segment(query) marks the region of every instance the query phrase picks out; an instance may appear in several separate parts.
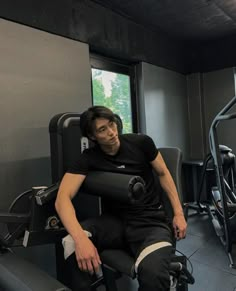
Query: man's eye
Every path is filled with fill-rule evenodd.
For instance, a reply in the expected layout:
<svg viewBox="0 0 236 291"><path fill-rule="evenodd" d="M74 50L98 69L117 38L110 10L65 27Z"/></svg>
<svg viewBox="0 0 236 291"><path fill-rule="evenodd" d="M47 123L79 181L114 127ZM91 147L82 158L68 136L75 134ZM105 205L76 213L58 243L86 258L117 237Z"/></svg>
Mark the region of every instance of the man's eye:
<svg viewBox="0 0 236 291"><path fill-rule="evenodd" d="M100 130L99 128L99 132L104 132L105 130L105 128L101 128Z"/></svg>

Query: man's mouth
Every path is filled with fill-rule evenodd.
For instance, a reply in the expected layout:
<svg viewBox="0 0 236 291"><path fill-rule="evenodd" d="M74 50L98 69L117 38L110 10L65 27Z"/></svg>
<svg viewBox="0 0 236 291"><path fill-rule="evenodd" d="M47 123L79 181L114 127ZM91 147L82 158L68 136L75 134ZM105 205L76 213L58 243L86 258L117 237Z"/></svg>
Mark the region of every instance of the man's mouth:
<svg viewBox="0 0 236 291"><path fill-rule="evenodd" d="M111 138L110 141L113 142L117 139L117 136L115 136Z"/></svg>

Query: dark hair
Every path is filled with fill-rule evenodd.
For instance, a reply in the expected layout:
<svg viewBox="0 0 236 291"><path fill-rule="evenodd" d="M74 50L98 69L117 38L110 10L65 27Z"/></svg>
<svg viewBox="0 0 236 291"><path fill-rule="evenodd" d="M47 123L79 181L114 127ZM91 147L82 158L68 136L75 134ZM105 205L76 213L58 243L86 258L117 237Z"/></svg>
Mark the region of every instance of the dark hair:
<svg viewBox="0 0 236 291"><path fill-rule="evenodd" d="M108 121L112 121L116 122L116 118L114 113L108 108L104 106L93 106L84 111L80 117L80 127L82 135L86 137L91 138L92 135L93 137L94 131L94 123L95 119L100 118L104 118L110 120Z"/></svg>

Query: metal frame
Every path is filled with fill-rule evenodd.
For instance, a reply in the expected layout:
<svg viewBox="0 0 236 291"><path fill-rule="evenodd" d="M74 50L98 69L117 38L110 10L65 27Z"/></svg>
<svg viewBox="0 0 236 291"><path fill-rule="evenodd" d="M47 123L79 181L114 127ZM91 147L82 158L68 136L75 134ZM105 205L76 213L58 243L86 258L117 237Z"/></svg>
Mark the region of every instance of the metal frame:
<svg viewBox="0 0 236 291"><path fill-rule="evenodd" d="M210 149L215 169L217 181L217 184L220 195L222 207L223 235L219 236L224 246L229 258L231 267L235 267L231 254L233 241L232 237L231 224L227 203L227 193L226 184L224 180L223 166L222 164L219 146L219 143L217 131L217 127L221 121L225 121L236 118L236 113L227 114L232 107L236 104L236 95L216 116L213 121L210 128L209 135L209 139ZM213 220L215 217L210 210L210 214ZM215 220L214 219L213 224Z"/></svg>

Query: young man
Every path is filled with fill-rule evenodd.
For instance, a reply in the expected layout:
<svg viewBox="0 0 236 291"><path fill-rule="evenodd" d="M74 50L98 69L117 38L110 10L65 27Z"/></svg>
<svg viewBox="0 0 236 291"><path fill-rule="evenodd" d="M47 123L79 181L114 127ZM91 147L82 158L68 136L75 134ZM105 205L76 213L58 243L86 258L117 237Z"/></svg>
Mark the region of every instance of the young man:
<svg viewBox="0 0 236 291"><path fill-rule="evenodd" d="M128 248L136 260L135 267L138 276L139 286L139 291L169 291L170 280L168 272L172 248L173 230L176 239L185 238L187 225L175 185L162 157L151 138L146 135L130 134L118 135L116 120L112 110L102 106L93 106L81 115L80 124L82 134L95 142L95 146L84 151L76 162L63 177L58 193L55 205L62 222L73 240L76 251L66 260L71 270L71 290L89 291L92 275L97 272L101 263L99 252L105 248ZM89 172L96 170L107 171L141 176L145 180L146 193L141 200L133 205L127 205L120 203L112 203L108 205L106 213L95 219L90 219L80 223L77 219L75 211L71 201L78 191L86 176ZM157 193L154 182L153 169L156 171L163 189L168 196L172 206L174 214L172 226L168 222L161 203L160 193ZM91 237L87 236L88 231Z"/></svg>

